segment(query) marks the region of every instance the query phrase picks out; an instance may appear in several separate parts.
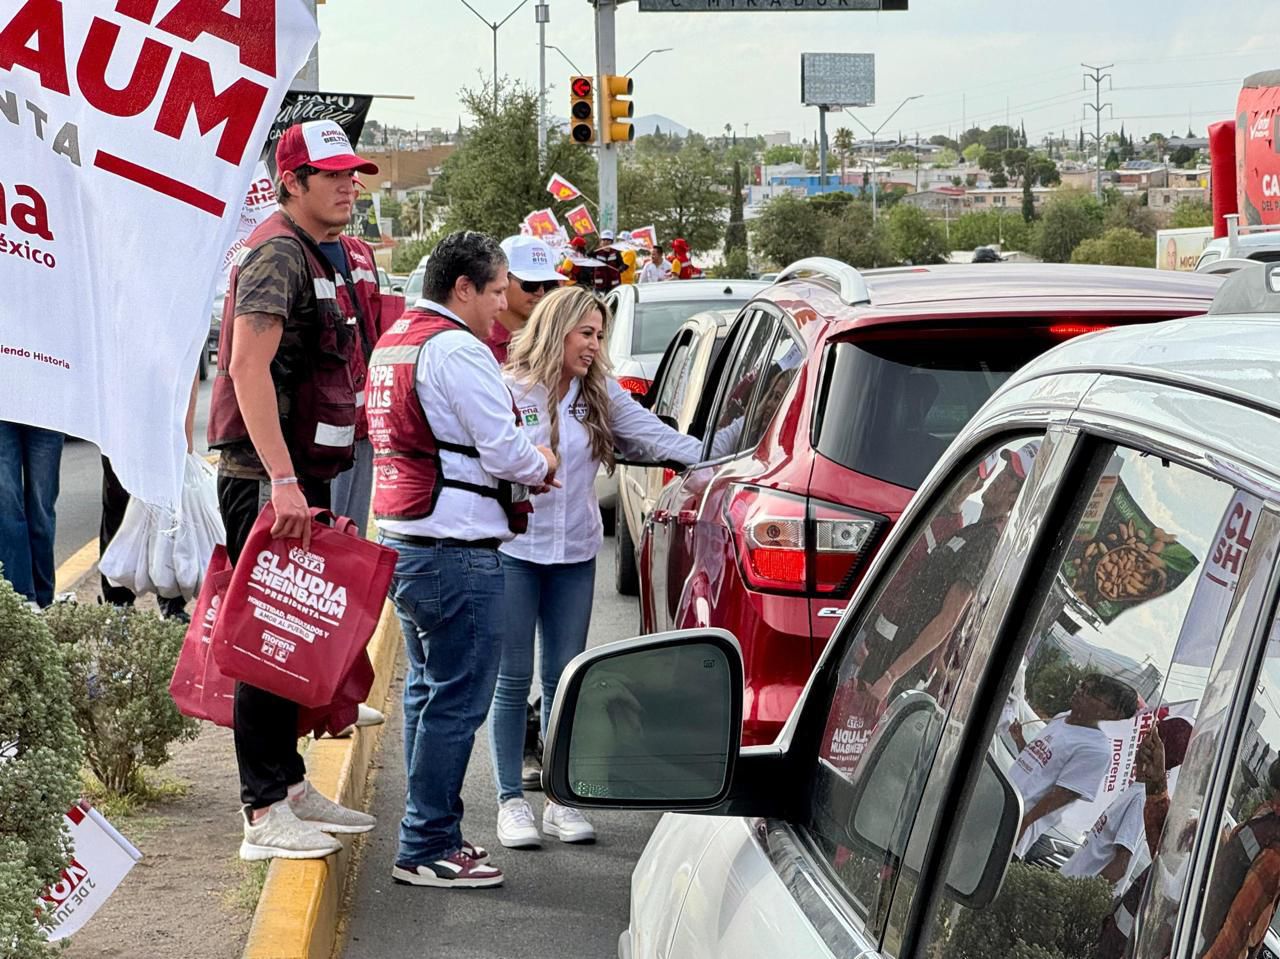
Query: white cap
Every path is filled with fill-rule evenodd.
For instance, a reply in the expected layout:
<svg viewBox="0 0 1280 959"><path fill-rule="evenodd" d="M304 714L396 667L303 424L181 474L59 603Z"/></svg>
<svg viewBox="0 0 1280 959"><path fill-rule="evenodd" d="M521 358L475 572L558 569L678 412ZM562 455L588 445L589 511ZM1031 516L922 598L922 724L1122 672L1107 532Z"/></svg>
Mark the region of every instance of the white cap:
<svg viewBox="0 0 1280 959"><path fill-rule="evenodd" d="M606 229L600 232L599 236L602 241L611 241L615 239L614 231Z"/></svg>
<svg viewBox="0 0 1280 959"><path fill-rule="evenodd" d="M632 241L632 236L630 231L621 231L618 235L618 239L621 241Z"/></svg>
<svg viewBox="0 0 1280 959"><path fill-rule="evenodd" d="M554 269L557 259L548 244L538 238L530 236L512 236L503 240L500 245L508 261L509 272L521 280L530 281L562 281L565 277Z"/></svg>

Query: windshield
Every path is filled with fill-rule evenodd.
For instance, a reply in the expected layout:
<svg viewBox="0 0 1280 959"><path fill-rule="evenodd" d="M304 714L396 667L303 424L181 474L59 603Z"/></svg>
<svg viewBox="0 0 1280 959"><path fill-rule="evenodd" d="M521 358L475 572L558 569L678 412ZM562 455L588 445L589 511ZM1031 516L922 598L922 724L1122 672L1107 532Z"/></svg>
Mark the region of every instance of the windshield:
<svg viewBox="0 0 1280 959"><path fill-rule="evenodd" d="M834 343L828 355L824 391L819 403L816 446L819 453L860 473L911 489L917 488L939 457L975 412L1014 371L1054 342L1029 331L1002 331L997 335L953 337L933 333L908 339L865 342L842 341Z"/></svg>
<svg viewBox="0 0 1280 959"><path fill-rule="evenodd" d="M708 309L737 309L747 302L746 298L718 297L713 300L704 300L640 303L636 306L633 328L631 355L664 353L680 324L694 315Z"/></svg>
<svg viewBox="0 0 1280 959"><path fill-rule="evenodd" d="M406 299L406 304L411 307L416 300L422 296L422 292L425 274L425 268L418 267L410 275L405 286L404 294Z"/></svg>

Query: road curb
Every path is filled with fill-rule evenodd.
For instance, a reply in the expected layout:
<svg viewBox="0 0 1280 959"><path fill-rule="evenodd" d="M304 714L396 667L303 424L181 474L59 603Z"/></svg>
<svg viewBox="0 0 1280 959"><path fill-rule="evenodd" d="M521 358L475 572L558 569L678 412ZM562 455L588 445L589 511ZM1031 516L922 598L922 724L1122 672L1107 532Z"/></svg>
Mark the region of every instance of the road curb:
<svg viewBox="0 0 1280 959"><path fill-rule="evenodd" d="M242 959L330 959L334 952L340 905L348 876L353 836L339 836L343 843L342 851L323 860L273 860L255 914ZM307 777L320 792L351 808L364 808L368 769L383 727L359 728L350 739L317 739L306 752ZM368 648L376 679L366 702L384 711L402 643L399 622L389 601ZM378 829L395 828L395 823L380 823Z"/></svg>

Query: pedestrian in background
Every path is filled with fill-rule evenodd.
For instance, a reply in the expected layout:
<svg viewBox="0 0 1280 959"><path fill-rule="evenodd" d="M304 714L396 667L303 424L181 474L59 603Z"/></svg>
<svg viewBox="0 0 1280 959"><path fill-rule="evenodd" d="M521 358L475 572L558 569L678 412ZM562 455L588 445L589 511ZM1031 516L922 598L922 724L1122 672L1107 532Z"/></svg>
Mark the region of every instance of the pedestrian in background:
<svg viewBox="0 0 1280 959"><path fill-rule="evenodd" d="M0 572L23 598L43 609L53 603L55 582L54 546L56 526L55 506L59 491L60 467L64 438L62 433L24 424L0 421Z"/></svg>
<svg viewBox="0 0 1280 959"><path fill-rule="evenodd" d="M670 278L677 279L694 279L702 276L702 271L693 264L690 250L687 241L682 238L676 238L672 243L672 254L669 260L669 268Z"/></svg>
<svg viewBox="0 0 1280 959"><path fill-rule="evenodd" d="M701 455L702 441L671 429L633 399L612 376L605 347L607 308L600 298L584 288L572 287L551 292L542 300L513 346L504 375L531 441L549 446L559 456L561 486L535 496L528 532L501 546L505 574L505 631L489 729L499 807L497 831L500 843L511 848L530 848L542 842L532 810L525 798L521 777L526 705L532 683L535 629L541 634L542 727L546 729L560 675L571 658L585 649L593 601L596 558L603 541L603 527L593 482L601 465L613 469L615 444L638 459L694 463ZM543 811L543 831L570 844L594 840L594 828L579 811L548 801Z"/></svg>
<svg viewBox="0 0 1280 959"><path fill-rule="evenodd" d="M314 121L288 128L276 145L279 209L250 235L243 257L232 269L222 326L208 428L209 447L220 451L218 493L231 562L236 563L260 511L270 502L276 516L271 536L310 543L311 509L330 507L330 480L352 463L357 409L350 368L356 343L355 306L320 243L336 241L350 220L356 193L355 172L377 173L377 166L355 155L341 127L332 121ZM234 732L244 818L243 860L324 858L342 847L329 833L361 833L373 829L374 818L323 798L305 779L305 765L297 750L298 704L266 691L237 681L234 711Z"/></svg>
<svg viewBox="0 0 1280 959"><path fill-rule="evenodd" d="M566 278L555 269L556 258L550 247L542 239L521 235L509 236L501 242L501 248L508 261L509 282L506 291L507 307L499 315L486 341L500 366L506 362L511 338L523 328L537 304L543 296L562 285Z"/></svg>
<svg viewBox="0 0 1280 959"><path fill-rule="evenodd" d="M638 283L659 282L670 278L670 265L664 258L664 248L659 244L655 244L650 251L650 257L645 263L640 273Z"/></svg>
<svg viewBox="0 0 1280 959"><path fill-rule="evenodd" d="M408 785L393 878L405 884L451 888L501 885L504 876L483 850L463 839L461 789L476 734L492 701L503 621L504 574L497 547L524 529L528 515L526 489L554 482L555 458L549 449L535 446L518 423L510 394L486 341L506 304L509 263L494 239L473 231L447 235L431 254L424 279L424 296L380 339L371 363L371 380L377 388L369 409L375 460L374 508L382 542L399 552L391 595L402 627L409 664L404 691L405 755Z"/></svg>

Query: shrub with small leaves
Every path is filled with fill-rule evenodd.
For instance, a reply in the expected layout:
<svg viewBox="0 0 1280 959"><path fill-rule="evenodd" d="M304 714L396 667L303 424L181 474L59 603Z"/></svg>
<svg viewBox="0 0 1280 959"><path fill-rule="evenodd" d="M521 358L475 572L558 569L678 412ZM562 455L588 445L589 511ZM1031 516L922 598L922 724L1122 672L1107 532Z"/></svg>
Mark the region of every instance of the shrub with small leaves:
<svg viewBox="0 0 1280 959"><path fill-rule="evenodd" d="M161 619L156 613L129 608L65 603L48 608L44 616L61 652L70 681L70 697L76 724L84 737L86 760L95 777L109 790L121 795L137 789L142 765L157 767L168 761L168 744L197 735L197 722L178 713L168 689L185 632L183 624Z"/></svg>
<svg viewBox="0 0 1280 959"><path fill-rule="evenodd" d="M70 848L63 815L79 796L82 745L72 714L67 673L47 627L8 583L0 577L0 953L21 959L51 955L55 951L45 944L35 906L38 895L56 879L69 860Z"/></svg>

